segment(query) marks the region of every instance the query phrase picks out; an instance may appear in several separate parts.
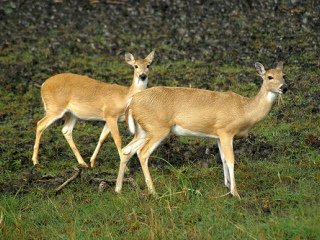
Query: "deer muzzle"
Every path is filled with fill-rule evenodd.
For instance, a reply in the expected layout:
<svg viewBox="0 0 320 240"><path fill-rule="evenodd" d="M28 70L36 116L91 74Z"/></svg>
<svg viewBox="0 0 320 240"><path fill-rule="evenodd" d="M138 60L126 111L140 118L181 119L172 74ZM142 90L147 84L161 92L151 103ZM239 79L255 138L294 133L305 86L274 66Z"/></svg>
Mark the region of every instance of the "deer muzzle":
<svg viewBox="0 0 320 240"><path fill-rule="evenodd" d="M288 89L288 85L286 84L282 84L284 85L281 85L280 89L282 93L286 93Z"/></svg>

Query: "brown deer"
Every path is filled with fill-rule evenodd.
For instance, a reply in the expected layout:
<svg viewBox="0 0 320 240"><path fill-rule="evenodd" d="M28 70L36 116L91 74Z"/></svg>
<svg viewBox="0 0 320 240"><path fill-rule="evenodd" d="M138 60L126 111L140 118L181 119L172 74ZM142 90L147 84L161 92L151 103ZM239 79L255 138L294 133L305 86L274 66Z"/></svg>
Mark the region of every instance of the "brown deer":
<svg viewBox="0 0 320 240"><path fill-rule="evenodd" d="M134 67L134 73L132 85L130 87L113 84L109 84L84 76L68 73L59 74L49 78L42 84L41 91L41 95L46 114L37 124L36 136L32 160L34 165L38 165L38 154L41 135L45 129L58 119L64 117L65 122L63 127L62 132L76 157L79 164L86 167L88 166L81 156L73 140L72 135L73 128L76 123L77 119L106 121L94 153L90 160L91 167L95 167L97 155L102 144L110 132L111 133L121 158L121 138L119 132L117 123L119 119L123 115L129 99L136 93L143 90L147 87L148 75L149 67L154 57L154 50L144 59L135 59L131 53L126 53L125 58L126 62Z"/></svg>
<svg viewBox="0 0 320 240"><path fill-rule="evenodd" d="M167 136L171 132L177 135L217 138L218 145L223 165L224 177L224 182L233 196L240 198L237 191L234 173L234 163L233 140L236 137L247 137L249 129L264 118L269 112L276 98L281 94L286 92L288 88L284 81L283 62L278 63L277 68L266 71L263 65L257 62L255 65L256 69L263 80L262 86L258 94L252 98L248 98L237 94L233 92L219 92L190 88L168 87L156 87L148 89L133 96L126 113L130 131L135 134L134 138L127 146L123 148L123 157L121 160L119 172L116 185L116 192L120 192L122 187L125 167L130 158L137 152L142 168L147 186L150 193L155 193L155 191L148 167L148 160L150 155Z"/></svg>

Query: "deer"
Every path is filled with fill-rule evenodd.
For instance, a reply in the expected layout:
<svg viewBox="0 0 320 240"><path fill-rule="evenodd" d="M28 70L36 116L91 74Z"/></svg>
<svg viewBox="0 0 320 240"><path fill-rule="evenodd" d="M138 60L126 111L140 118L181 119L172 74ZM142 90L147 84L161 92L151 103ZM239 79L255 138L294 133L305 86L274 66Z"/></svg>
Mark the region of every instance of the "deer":
<svg viewBox="0 0 320 240"><path fill-rule="evenodd" d="M90 159L90 165L92 168L96 166L96 161L97 155L103 143L110 132L113 138L121 159L122 152L121 139L118 127L118 121L124 120L124 113L129 99L136 93L146 89L148 81L148 74L150 65L154 58L154 50L143 59L135 59L131 53L125 53L125 61L134 68L133 80L130 87L114 84L110 84L81 75L70 73L63 73L55 75L47 79L41 86L41 96L45 112L45 116L37 122L36 135L32 160L35 166L39 165L38 156L40 140L44 130L57 120L64 117L64 124L62 131L64 136L75 156L80 166L88 167L79 152L73 140L72 133L74 127L78 119L87 120L96 120L105 122L104 126L93 154Z"/></svg>
<svg viewBox="0 0 320 240"><path fill-rule="evenodd" d="M161 86L150 88L142 92L135 94L130 101L126 112L126 116L130 131L134 134L133 140L126 146L122 149L123 153L123 159L121 159L115 190L118 194L121 192L125 168L127 163L136 152L139 159L149 193L156 194L154 186L149 172L148 163L149 158L152 153L168 135L170 132L179 136L192 136L212 138L217 139L218 146L222 162L224 175L224 184L229 188L229 192L235 197L240 199L235 180L234 169L235 160L233 148L233 142L234 138L244 138L248 136L248 131L257 123L266 117L277 97L288 90L288 86L285 82L283 70L283 62L279 62L274 69L265 70L264 66L260 63L256 62L255 67L263 82L260 90L257 95L251 98L243 96L231 91L226 92L222 92L191 88L177 87L167 87Z"/></svg>

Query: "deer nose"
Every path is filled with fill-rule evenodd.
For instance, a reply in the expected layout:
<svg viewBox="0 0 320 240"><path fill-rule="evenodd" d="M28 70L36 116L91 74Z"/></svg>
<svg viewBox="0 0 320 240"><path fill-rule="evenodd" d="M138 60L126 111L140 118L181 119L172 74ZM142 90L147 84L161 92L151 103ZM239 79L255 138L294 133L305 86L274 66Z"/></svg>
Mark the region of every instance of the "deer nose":
<svg viewBox="0 0 320 240"><path fill-rule="evenodd" d="M287 92L288 88L287 84L283 84L280 88L280 89L282 92L283 93Z"/></svg>
<svg viewBox="0 0 320 240"><path fill-rule="evenodd" d="M142 73L139 77L142 81L146 80L147 76L147 75L143 73L143 75Z"/></svg>

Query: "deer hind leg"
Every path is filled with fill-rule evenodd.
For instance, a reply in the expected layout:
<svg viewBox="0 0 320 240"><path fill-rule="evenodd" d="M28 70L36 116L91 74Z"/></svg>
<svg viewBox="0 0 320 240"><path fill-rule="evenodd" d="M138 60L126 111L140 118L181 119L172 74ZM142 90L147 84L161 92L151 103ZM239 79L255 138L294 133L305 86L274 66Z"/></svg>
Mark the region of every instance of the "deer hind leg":
<svg viewBox="0 0 320 240"><path fill-rule="evenodd" d="M144 143L146 134L144 130L143 130L139 124L136 124L135 129L136 127L135 134L135 135L133 139L127 146L122 149L122 153L125 155L131 155L131 156L135 154L140 147Z"/></svg>
<svg viewBox="0 0 320 240"><path fill-rule="evenodd" d="M144 134L143 130L139 130L135 135L133 139L127 146L122 149L122 155L120 163L118 175L116 185L115 191L120 194L122 187L125 170L127 165L127 163L131 158L141 147L145 142Z"/></svg>
<svg viewBox="0 0 320 240"><path fill-rule="evenodd" d="M235 179L234 170L234 160L233 143L233 139L234 138L225 136L220 138L221 143L221 147L226 163L227 169L229 174L230 184L230 191L232 195L240 199L240 197L237 191Z"/></svg>
<svg viewBox="0 0 320 240"><path fill-rule="evenodd" d="M63 113L57 114L50 113L52 114L47 113L45 117L44 117L40 120L37 123L36 133L36 137L34 147L33 155L32 157L33 165L37 165L39 164L38 160L38 156L40 141L42 134L47 127L48 127L58 119L62 117Z"/></svg>
<svg viewBox="0 0 320 240"><path fill-rule="evenodd" d="M98 143L92 156L90 160L90 164L92 168L96 166L96 161L97 155L102 145L106 139L108 135L110 132L110 130L108 126L107 122L106 122L100 136Z"/></svg>
<svg viewBox="0 0 320 240"><path fill-rule="evenodd" d="M229 189L230 187L230 176L227 164L226 162L224 153L223 153L220 140L218 139L217 141L220 154L221 159L223 166L224 177L224 181L225 187L226 185Z"/></svg>
<svg viewBox="0 0 320 240"><path fill-rule="evenodd" d="M73 115L71 113L67 113L65 116L65 121L64 125L62 129L62 132L69 145L71 149L75 155L79 164L80 165L85 167L89 167L88 166L83 159L78 150L73 140L72 133L75 123L76 125L77 118Z"/></svg>
<svg viewBox="0 0 320 240"><path fill-rule="evenodd" d="M145 143L137 153L138 155L145 179L145 181L147 185L149 193L153 194L157 194L156 193L151 177L148 166L148 162L149 158L152 153L164 139L169 133L169 130L165 129L162 131L159 129L157 129L157 134L155 135L150 135L146 137L146 141Z"/></svg>

